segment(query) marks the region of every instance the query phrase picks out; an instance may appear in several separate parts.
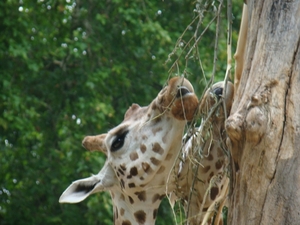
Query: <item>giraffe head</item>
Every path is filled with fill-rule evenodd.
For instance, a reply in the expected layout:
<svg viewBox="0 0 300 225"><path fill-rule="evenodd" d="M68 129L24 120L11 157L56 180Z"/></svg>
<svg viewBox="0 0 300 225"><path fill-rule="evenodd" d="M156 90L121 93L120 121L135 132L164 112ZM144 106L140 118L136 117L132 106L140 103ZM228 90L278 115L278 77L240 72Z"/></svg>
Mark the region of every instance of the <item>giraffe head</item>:
<svg viewBox="0 0 300 225"><path fill-rule="evenodd" d="M134 104L127 110L122 123L105 134L94 136L88 136L83 141L83 146L89 150L96 150L104 152L107 156L106 163L99 173L90 177L73 182L65 191L60 198L59 202L73 203L80 202L93 193L107 190L110 191L114 207L114 216L115 224L154 224L156 217L157 210L161 200L166 195L166 182L168 182L170 171L180 150L182 137L185 125L187 121L192 119L198 106L198 100L189 81L183 78L176 77L170 80L167 86L161 90L157 97L152 102L149 106L144 107Z"/></svg>

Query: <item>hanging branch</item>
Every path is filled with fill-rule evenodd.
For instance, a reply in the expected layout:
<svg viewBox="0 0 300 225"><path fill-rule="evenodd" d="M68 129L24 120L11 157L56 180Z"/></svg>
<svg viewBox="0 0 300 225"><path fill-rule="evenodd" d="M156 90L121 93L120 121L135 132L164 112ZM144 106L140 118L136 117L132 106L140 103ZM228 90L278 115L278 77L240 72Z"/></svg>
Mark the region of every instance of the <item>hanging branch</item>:
<svg viewBox="0 0 300 225"><path fill-rule="evenodd" d="M189 51L188 52L185 56L186 63L185 61L185 63L187 68L187 62L189 59L190 55L193 50L197 48L200 41L205 33L213 23L216 19L218 14L219 14L219 10L218 12L203 30L199 36L198 35L199 30L203 22L203 19L205 14L212 5L212 3L210 3L215 1L207 1L202 5L199 3L196 4L196 9L193 11L198 14L186 28L183 33L182 33L178 39L172 52L168 55L168 59L165 62L165 64L171 61L171 57L180 49L181 51L177 57L172 64L172 65L168 71L169 75L179 62L178 61L183 58L182 57L184 53L188 50ZM197 20L196 29L193 36L186 42L185 42L183 38L186 33L189 29ZM191 44L192 44L192 47L188 48ZM192 43L192 42L194 41L193 45Z"/></svg>
<svg viewBox="0 0 300 225"><path fill-rule="evenodd" d="M231 78L232 59L232 2L231 0L227 0L227 65L224 82L225 82L224 91L223 96L226 96L227 86L228 79ZM227 115L226 104L224 100L223 105L225 118L227 118Z"/></svg>
<svg viewBox="0 0 300 225"><path fill-rule="evenodd" d="M220 14L223 3L223 0L221 0L218 8L217 15L217 17L216 32L215 39L214 52L213 69L211 79L210 79L212 83L214 80L214 78L216 70L216 64L218 57L217 58L218 50L219 37L220 23Z"/></svg>

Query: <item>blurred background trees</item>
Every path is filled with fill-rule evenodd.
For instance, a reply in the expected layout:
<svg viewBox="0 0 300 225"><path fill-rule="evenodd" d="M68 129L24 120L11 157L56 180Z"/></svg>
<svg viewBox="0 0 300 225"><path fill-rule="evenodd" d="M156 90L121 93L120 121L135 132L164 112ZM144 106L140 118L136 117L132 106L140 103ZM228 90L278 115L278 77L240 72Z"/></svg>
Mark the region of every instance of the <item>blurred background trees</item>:
<svg viewBox="0 0 300 225"><path fill-rule="evenodd" d="M195 2L190 0L160 1L131 1L109 0L105 1L89 0L85 1L75 0L2 0L0 4L0 109L2 114L0 118L0 225L25 224L112 224L112 211L109 193L97 194L77 205L62 205L58 203L59 196L72 181L97 173L106 159L101 153L89 153L80 146L84 136L103 133L121 122L126 109L133 103L148 105L166 82L169 76L184 74L192 81L199 97L212 72L216 23L211 25L199 44L197 50L202 59L193 58L188 65L178 61L179 69L169 70L176 57L181 54L188 40L195 32L196 24L190 24L197 14L197 7L207 7L207 15L203 20L203 29L213 16L216 7L220 1ZM223 7L224 14L221 18L220 35L216 80L223 79L226 66L226 7ZM160 209L157 224L175 224L172 212L166 200ZM236 0L233 9L234 44L237 37L242 2ZM179 39L186 28L185 36ZM169 54L175 49L174 55ZM200 59L203 69L199 66Z"/></svg>

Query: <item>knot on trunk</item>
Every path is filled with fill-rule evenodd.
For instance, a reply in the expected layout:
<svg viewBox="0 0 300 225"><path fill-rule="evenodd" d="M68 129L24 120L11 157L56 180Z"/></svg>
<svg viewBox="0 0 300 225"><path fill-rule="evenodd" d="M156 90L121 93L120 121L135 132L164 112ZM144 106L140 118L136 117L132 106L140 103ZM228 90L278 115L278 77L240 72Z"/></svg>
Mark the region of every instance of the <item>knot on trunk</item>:
<svg viewBox="0 0 300 225"><path fill-rule="evenodd" d="M252 144L255 145L259 144L259 143L264 135L267 127L267 118L265 113L262 107L259 107L258 106L251 108L248 112L248 113L246 117L246 124L245 128L246 132L246 140Z"/></svg>
<svg viewBox="0 0 300 225"><path fill-rule="evenodd" d="M235 162L239 162L241 158L242 152L240 152L243 147L247 142L248 145L255 146L259 144L266 131L268 121L266 104L268 101L268 97L270 93L270 89L264 86L263 90L253 95L250 99L243 104L237 112L232 114L225 123L225 127L230 140L227 140L228 144L230 144L232 156ZM244 104L247 107L242 107Z"/></svg>
<svg viewBox="0 0 300 225"><path fill-rule="evenodd" d="M243 116L237 112L229 117L228 118L225 123L225 127L229 137L233 142L236 142L240 140L242 135L243 127Z"/></svg>

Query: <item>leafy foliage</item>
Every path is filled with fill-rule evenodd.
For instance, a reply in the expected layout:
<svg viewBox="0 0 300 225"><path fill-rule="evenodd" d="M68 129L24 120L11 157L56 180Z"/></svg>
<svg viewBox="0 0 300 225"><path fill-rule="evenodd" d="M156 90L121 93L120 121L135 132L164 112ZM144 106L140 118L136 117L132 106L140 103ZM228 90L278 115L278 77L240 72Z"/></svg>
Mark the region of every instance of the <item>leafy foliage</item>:
<svg viewBox="0 0 300 225"><path fill-rule="evenodd" d="M121 121L125 111L131 103L136 102L142 105L148 104L166 82L170 65L164 63L172 51L177 39L194 17L194 1L130 1L110 0L106 1L46 0L31 1L25 0L5 0L0 2L0 75L1 79L0 106L2 114L0 121L0 225L21 224L112 224L112 211L110 198L107 193L98 194L79 204L73 205L59 205L58 199L63 190L74 180L88 176L99 171L105 160L103 155L84 151L80 143L85 135L97 134L105 132ZM213 43L213 30L211 30L201 48L204 69L208 75L211 71L211 55ZM173 216L165 201L159 214L158 224L170 224L173 220ZM200 71L196 65L188 67L190 79L194 80L200 94L202 90ZM224 59L224 43L220 43L220 61ZM225 64L220 62L219 77L223 76ZM190 34L195 29L191 27ZM225 27L221 32L226 33Z"/></svg>

